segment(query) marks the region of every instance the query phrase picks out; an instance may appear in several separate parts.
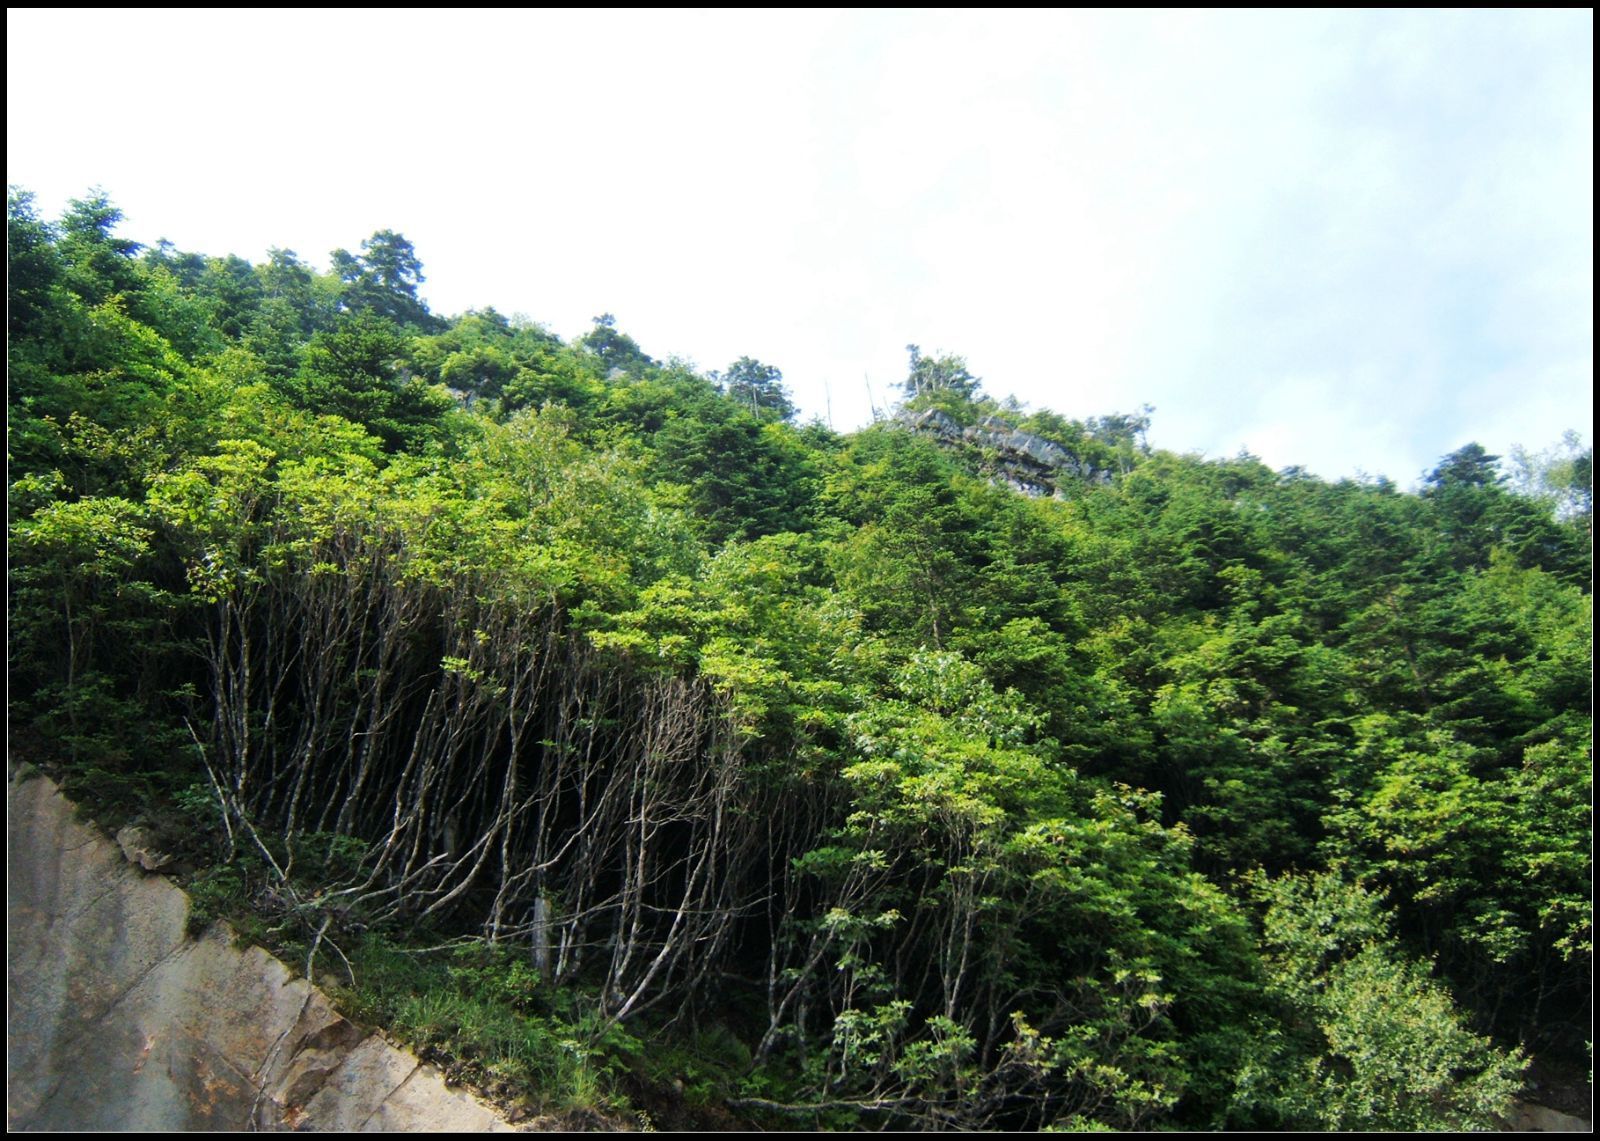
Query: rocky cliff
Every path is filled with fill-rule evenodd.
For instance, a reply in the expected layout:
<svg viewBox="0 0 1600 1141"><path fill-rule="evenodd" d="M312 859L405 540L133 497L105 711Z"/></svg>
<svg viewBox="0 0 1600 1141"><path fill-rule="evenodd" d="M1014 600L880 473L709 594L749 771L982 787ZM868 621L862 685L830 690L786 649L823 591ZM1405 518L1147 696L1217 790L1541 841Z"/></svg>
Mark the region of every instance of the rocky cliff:
<svg viewBox="0 0 1600 1141"><path fill-rule="evenodd" d="M1096 466L1053 441L1018 429L998 416L987 416L976 424L964 428L942 410L931 408L916 414L902 413L897 422L913 431L930 436L948 445L975 448L984 455L983 466L996 481L1028 495L1060 495L1063 484L1068 481L1101 484L1110 482L1111 472Z"/></svg>
<svg viewBox="0 0 1600 1141"><path fill-rule="evenodd" d="M448 1088L437 1070L342 1018L323 995L260 949L238 949L220 924L196 941L185 936L188 898L165 878L142 870L94 827L74 819L71 807L48 778L8 778L7 1125L12 1130L229 1130L474 1131L511 1129L492 1109L459 1090Z"/></svg>

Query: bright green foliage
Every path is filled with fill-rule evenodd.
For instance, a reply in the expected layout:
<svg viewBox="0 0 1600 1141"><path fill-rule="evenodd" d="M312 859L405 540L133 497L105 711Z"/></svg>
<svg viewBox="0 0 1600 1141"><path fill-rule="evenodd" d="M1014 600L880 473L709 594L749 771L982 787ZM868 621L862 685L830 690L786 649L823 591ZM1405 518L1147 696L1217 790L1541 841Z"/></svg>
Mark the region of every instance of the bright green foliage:
<svg viewBox="0 0 1600 1141"><path fill-rule="evenodd" d="M182 602L162 587L152 556L153 523L144 506L116 497L48 501L15 523L11 530L10 648L13 655L11 709L13 717L57 744L69 764L67 789L103 803L110 819L146 805L149 794L173 778L159 767L177 745L168 725L145 715L147 706L167 693L172 681L165 668L175 648L172 628ZM131 735L125 728L131 719L139 719L142 731ZM13 489L27 495L34 490L24 484Z"/></svg>
<svg viewBox="0 0 1600 1141"><path fill-rule="evenodd" d="M1283 1027L1263 1034L1241 1076L1238 1108L1265 1114L1268 1123L1287 1128L1414 1131L1493 1128L1520 1087L1525 1058L1497 1050L1467 1030L1447 992L1432 979L1424 965L1405 956L1392 942L1380 897L1331 873L1306 879L1286 878L1256 884L1266 907L1264 936L1269 995L1289 1011Z"/></svg>
<svg viewBox="0 0 1600 1141"><path fill-rule="evenodd" d="M16 580L20 592L55 594L64 624L58 644L65 653L64 670L69 690L84 664L95 659L95 643L110 633L106 628L117 595L133 586L129 581L148 552L152 531L140 505L115 497L48 503L12 527L12 541L17 544L20 567ZM52 639L40 631L32 654L39 654Z"/></svg>
<svg viewBox="0 0 1600 1141"><path fill-rule="evenodd" d="M412 340L410 362L422 376L450 387L474 407L478 401L495 402L505 411L556 402L578 412L588 412L604 397L605 389L593 357L563 345L560 340L536 325L508 320L492 309L464 314L442 333Z"/></svg>
<svg viewBox="0 0 1600 1141"><path fill-rule="evenodd" d="M8 197L11 678L14 745L54 766L108 818L137 811L199 863L196 892L325 980L359 977L345 997L509 1096L552 1081L571 1104L606 1105L625 1066L776 1123L927 1128L1446 1128L1485 1125L1517 1083L1516 1043L1569 1060L1582 1052L1591 982L1592 623L1586 453L1574 443L1509 483L1480 447L1445 456L1421 492L1150 450L1147 409L1078 421L984 397L961 357L912 355L907 400L892 419L846 437L796 426L779 370L746 356L720 376L649 356L607 316L574 343L488 308L441 322L426 311L416 250L386 230L318 275L281 249L260 265L123 241L103 194L48 224L16 190ZM471 944L452 960L407 959L366 940L371 933ZM672 1044L641 1067L641 1026ZM712 1026L724 1037L714 1063L692 1056Z"/></svg>
<svg viewBox="0 0 1600 1141"><path fill-rule="evenodd" d="M831 845L809 852L797 865L818 879L830 908L801 946L836 963L826 995L835 1013L829 1050L806 1071L821 1096L926 1124L975 1126L1093 1119L1130 1128L1160 1118L1188 1095L1199 1109L1223 1086L1232 1048L1218 1035L1218 1014L1239 998L1220 977L1201 983L1199 977L1242 967L1246 939L1242 924L1217 894L1184 870L1186 843L1147 820L1148 798L1082 783L1052 763L1053 744L1035 738L1039 721L1010 694L996 694L975 667L952 654L915 654L886 679L890 689L849 721L857 761L841 772L854 809ZM1178 995L1204 993L1208 1001L1190 1005Z"/></svg>

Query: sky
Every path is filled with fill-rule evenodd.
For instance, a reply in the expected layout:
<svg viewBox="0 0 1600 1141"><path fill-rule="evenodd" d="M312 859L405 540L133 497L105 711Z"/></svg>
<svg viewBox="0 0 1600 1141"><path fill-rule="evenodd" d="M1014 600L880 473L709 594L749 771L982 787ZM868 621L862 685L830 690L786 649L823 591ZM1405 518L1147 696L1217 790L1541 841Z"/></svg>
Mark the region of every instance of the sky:
<svg viewBox="0 0 1600 1141"><path fill-rule="evenodd" d="M257 261L279 246L318 266L381 228L403 232L424 262L423 296L438 314L492 306L573 338L606 312L651 355L720 370L745 354L780 368L801 409L847 431L893 405L911 345L964 357L988 394L1080 418L1154 406L1151 445L1215 457L1249 454L1331 478L1385 475L1410 487L1444 455L1474 440L1496 453L1552 446L1570 428L1591 439L1593 344L1593 11L925 12L330 11L7 10L7 183L33 192L42 217L98 186L125 213L121 236Z"/></svg>

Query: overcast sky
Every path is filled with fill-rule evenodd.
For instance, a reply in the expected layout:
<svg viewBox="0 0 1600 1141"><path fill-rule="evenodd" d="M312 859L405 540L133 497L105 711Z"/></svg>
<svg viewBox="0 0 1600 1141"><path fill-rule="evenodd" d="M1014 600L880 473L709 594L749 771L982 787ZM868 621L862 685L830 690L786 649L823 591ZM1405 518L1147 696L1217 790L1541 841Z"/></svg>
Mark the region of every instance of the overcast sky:
<svg viewBox="0 0 1600 1141"><path fill-rule="evenodd" d="M906 374L906 344L964 355L988 392L1081 417L1154 405L1153 445L1221 457L1246 449L1276 468L1298 463L1326 477L1384 473L1409 486L1442 455L1473 439L1502 454L1516 442L1538 449L1592 423L1593 11L1244 13L596 12L12 11L7 12L8 182L35 192L45 217L97 185L126 213L123 237L257 260L279 245L324 268L328 252L388 227L408 236L425 264L424 297L442 314L491 305L574 337L605 311L648 352L718 370L743 354L780 367L803 409L845 429L864 423Z"/></svg>

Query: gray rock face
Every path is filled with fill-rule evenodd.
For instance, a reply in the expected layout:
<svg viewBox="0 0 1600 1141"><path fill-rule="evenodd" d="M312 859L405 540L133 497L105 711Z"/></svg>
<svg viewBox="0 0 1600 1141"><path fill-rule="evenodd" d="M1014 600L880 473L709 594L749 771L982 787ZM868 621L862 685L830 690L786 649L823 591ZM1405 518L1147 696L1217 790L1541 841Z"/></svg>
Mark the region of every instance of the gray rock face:
<svg viewBox="0 0 1600 1141"><path fill-rule="evenodd" d="M1591 1120L1560 1112L1552 1108L1532 1102L1517 1102L1513 1116L1505 1125L1505 1131L1530 1132L1593 1132L1593 1126Z"/></svg>
<svg viewBox="0 0 1600 1141"><path fill-rule="evenodd" d="M961 442L993 454L992 473L996 480L1027 494L1040 495L1061 494L1061 480L1068 478L1099 484L1110 483L1111 473L1100 469L1053 441L1018 429L1001 417L987 415L977 424L963 429L949 415L934 407L915 415L901 414L900 422L914 431L929 434L946 443Z"/></svg>
<svg viewBox="0 0 1600 1141"><path fill-rule="evenodd" d="M975 443L1032 463L1047 471L1064 470L1070 466L1075 470L1077 463L1076 458L1060 445L1035 435L1018 430L999 417L986 417L979 425L964 430L964 437Z"/></svg>
<svg viewBox="0 0 1600 1141"><path fill-rule="evenodd" d="M961 428L949 415L937 408L930 408L915 417L910 423L915 430L929 432L946 439L955 439L961 435Z"/></svg>
<svg viewBox="0 0 1600 1141"><path fill-rule="evenodd" d="M175 861L170 854L160 851L155 845L152 837L147 829L138 825L128 825L117 831L116 840L124 855L130 863L135 863L147 871L156 871L170 866Z"/></svg>
<svg viewBox="0 0 1600 1141"><path fill-rule="evenodd" d="M260 949L238 950L221 924L197 941L186 938L187 897L164 878L139 871L139 844L125 857L119 845L74 818L70 806L48 779L8 779L7 1125L11 1130L201 1130L508 1131L512 1128L488 1106L446 1085L437 1070L342 1018L323 995Z"/></svg>

